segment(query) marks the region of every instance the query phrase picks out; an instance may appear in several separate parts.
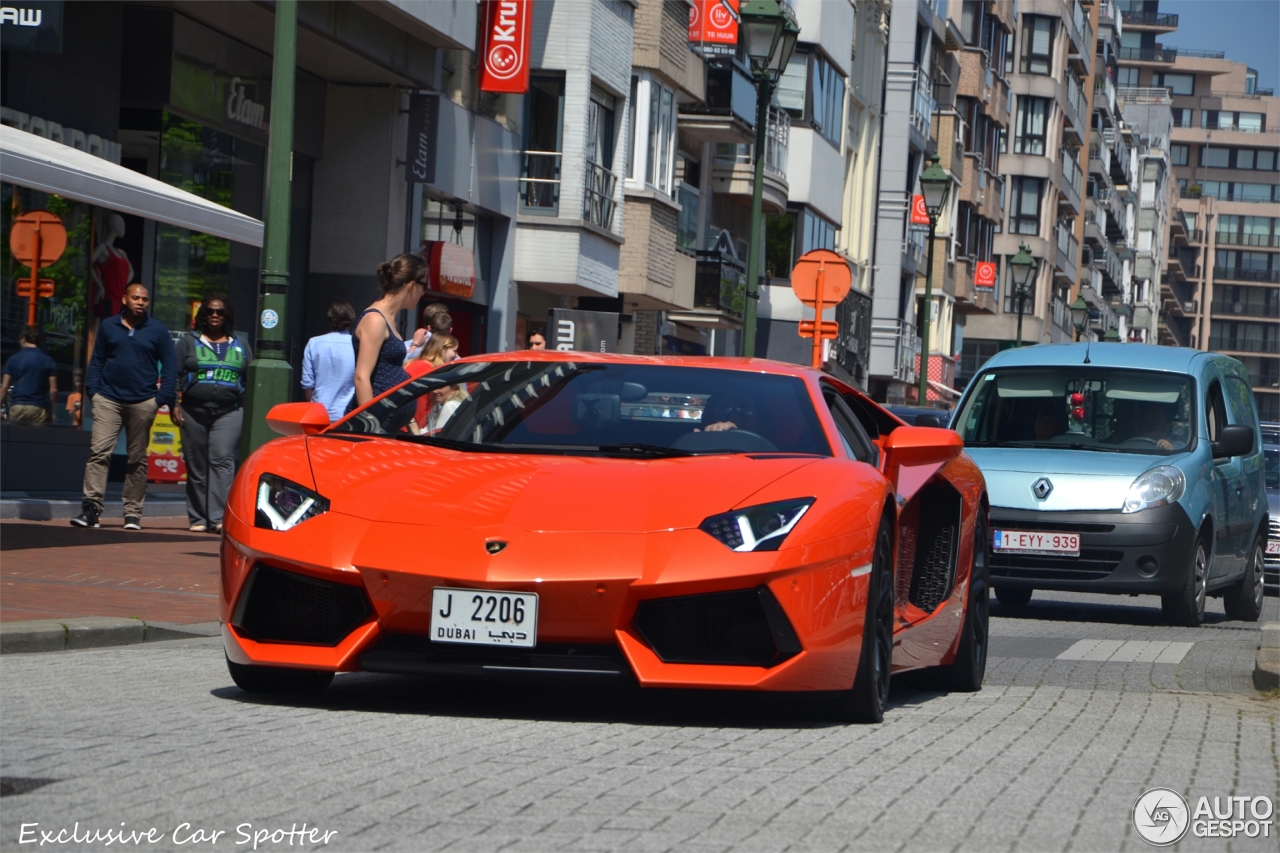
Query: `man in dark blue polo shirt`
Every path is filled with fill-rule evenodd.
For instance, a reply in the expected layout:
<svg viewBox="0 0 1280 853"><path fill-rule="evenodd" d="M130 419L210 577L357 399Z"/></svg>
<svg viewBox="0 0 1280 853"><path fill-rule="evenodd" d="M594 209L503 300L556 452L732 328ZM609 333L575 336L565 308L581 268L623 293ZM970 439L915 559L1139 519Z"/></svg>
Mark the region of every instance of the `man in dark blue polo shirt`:
<svg viewBox="0 0 1280 853"><path fill-rule="evenodd" d="M38 347L39 328L35 326L28 326L23 329L20 349L5 364L0 382L0 400L10 393L8 418L15 423L34 424L52 423L54 402L57 393L56 376L56 363Z"/></svg>
<svg viewBox="0 0 1280 853"><path fill-rule="evenodd" d="M73 526L98 528L104 502L109 462L122 428L126 434L128 458L123 492L125 530L140 530L146 487L148 434L159 407L175 404L176 364L174 345L164 324L148 315L149 291L141 284L131 284L126 290L121 314L102 320L87 372L86 389L92 404L93 423L90 453L85 472L82 514L70 520Z"/></svg>

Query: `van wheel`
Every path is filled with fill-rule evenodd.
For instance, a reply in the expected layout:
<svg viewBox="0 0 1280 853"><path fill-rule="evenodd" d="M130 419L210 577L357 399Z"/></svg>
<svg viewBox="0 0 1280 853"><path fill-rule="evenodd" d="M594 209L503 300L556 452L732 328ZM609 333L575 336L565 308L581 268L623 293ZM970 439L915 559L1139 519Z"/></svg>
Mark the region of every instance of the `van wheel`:
<svg viewBox="0 0 1280 853"><path fill-rule="evenodd" d="M1203 622L1207 587L1207 578L1209 562L1204 540L1200 539L1196 543L1182 591L1173 594L1162 596L1162 611L1165 618L1170 624L1191 627L1199 626Z"/></svg>
<svg viewBox="0 0 1280 853"><path fill-rule="evenodd" d="M1245 575L1239 582L1228 589L1224 595L1224 608L1228 619L1251 622L1257 621L1261 615L1264 591L1264 537L1259 535L1253 544L1246 567Z"/></svg>
<svg viewBox="0 0 1280 853"><path fill-rule="evenodd" d="M1012 607L1019 607L1027 605L1032 600L1033 590L1029 589L1002 587L996 587L994 591L997 601L1002 605Z"/></svg>

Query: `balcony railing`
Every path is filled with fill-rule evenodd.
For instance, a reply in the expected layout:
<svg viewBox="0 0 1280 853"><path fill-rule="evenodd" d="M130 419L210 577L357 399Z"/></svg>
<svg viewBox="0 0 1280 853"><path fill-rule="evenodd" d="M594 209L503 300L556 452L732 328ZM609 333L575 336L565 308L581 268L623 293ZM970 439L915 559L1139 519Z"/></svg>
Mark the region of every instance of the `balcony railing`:
<svg viewBox="0 0 1280 853"><path fill-rule="evenodd" d="M1075 237L1067 227L1060 223L1057 229L1057 238L1058 268L1063 271L1068 279L1075 280L1077 276L1077 260L1079 256L1079 244Z"/></svg>
<svg viewBox="0 0 1280 853"><path fill-rule="evenodd" d="M925 137L930 136L932 117L937 110L937 103L933 96L932 88L933 84L931 79L923 69L918 68L915 77L913 105L911 120L912 125Z"/></svg>
<svg viewBox="0 0 1280 853"><path fill-rule="evenodd" d="M1100 106L1102 102L1105 102L1111 112L1115 112L1115 104L1117 91L1113 81L1108 76L1102 75L1094 75L1094 81L1095 85L1094 104Z"/></svg>
<svg viewBox="0 0 1280 853"><path fill-rule="evenodd" d="M561 152L525 151L522 155L522 168L519 187L521 207L524 211L555 215L558 211L560 187Z"/></svg>
<svg viewBox="0 0 1280 853"><path fill-rule="evenodd" d="M1078 154L1067 149L1061 149L1060 154L1062 176L1065 184L1073 188L1078 198L1082 192L1083 186L1083 176L1078 163Z"/></svg>
<svg viewBox="0 0 1280 853"><path fill-rule="evenodd" d="M1273 235L1263 234L1238 234L1232 231L1218 230L1216 237L1218 244L1245 246L1249 247L1280 248L1280 234Z"/></svg>
<svg viewBox="0 0 1280 853"><path fill-rule="evenodd" d="M616 177L612 172L600 165L587 160L586 166L582 210L582 216L585 221L606 229L612 229L616 202L614 196L617 183Z"/></svg>
<svg viewBox="0 0 1280 853"><path fill-rule="evenodd" d="M1067 100L1078 125L1082 117L1086 116L1086 108L1087 102L1080 82L1074 73L1068 72L1067 77Z"/></svg>
<svg viewBox="0 0 1280 853"><path fill-rule="evenodd" d="M1210 339L1210 350L1225 352L1274 353L1280 353L1280 339L1232 338L1228 335L1214 332Z"/></svg>
<svg viewBox="0 0 1280 853"><path fill-rule="evenodd" d="M1214 267L1214 279L1254 282L1263 282L1280 283L1280 270L1233 269L1226 267Z"/></svg>
<svg viewBox="0 0 1280 853"><path fill-rule="evenodd" d="M1117 96L1125 101L1125 105L1171 105L1171 97L1170 90L1166 87L1120 87L1117 92Z"/></svg>
<svg viewBox="0 0 1280 853"><path fill-rule="evenodd" d="M1265 304L1234 302L1229 302L1225 300L1215 299L1211 304L1211 311L1216 314L1236 316L1274 318L1280 318L1280 303Z"/></svg>
<svg viewBox="0 0 1280 853"><path fill-rule="evenodd" d="M1179 55L1179 48L1157 45L1149 48L1119 47L1118 56L1121 61L1139 61L1169 63L1173 63Z"/></svg>
<svg viewBox="0 0 1280 853"><path fill-rule="evenodd" d="M903 244L903 255L911 260L915 269L922 270L926 266L927 238L927 230L911 228L904 239Z"/></svg>
<svg viewBox="0 0 1280 853"><path fill-rule="evenodd" d="M1165 48L1165 50L1170 50L1174 51L1175 55L1179 55L1196 58L1221 59L1225 59L1225 52L1221 51L1211 51L1199 49L1191 49Z"/></svg>
<svg viewBox="0 0 1280 853"><path fill-rule="evenodd" d="M920 339L913 324L900 320L873 320L871 327L871 338L874 346L892 347L894 351L894 379L908 383L915 381L917 364L920 352Z"/></svg>
<svg viewBox="0 0 1280 853"><path fill-rule="evenodd" d="M766 170L785 176L787 166L790 123L790 115L781 109L770 105L766 133L765 165ZM739 143L737 144L720 144L716 146L715 163L723 165L754 166L754 143Z"/></svg>
<svg viewBox="0 0 1280 853"><path fill-rule="evenodd" d="M1122 23L1143 26L1151 26L1177 28L1179 18L1179 14L1163 14L1155 12L1144 12L1122 11Z"/></svg>
<svg viewBox="0 0 1280 853"><path fill-rule="evenodd" d="M698 189L690 186L682 181L678 193L678 201L681 206L681 210L677 218L677 247L687 252L693 252L697 251L699 210L700 206L700 194Z"/></svg>

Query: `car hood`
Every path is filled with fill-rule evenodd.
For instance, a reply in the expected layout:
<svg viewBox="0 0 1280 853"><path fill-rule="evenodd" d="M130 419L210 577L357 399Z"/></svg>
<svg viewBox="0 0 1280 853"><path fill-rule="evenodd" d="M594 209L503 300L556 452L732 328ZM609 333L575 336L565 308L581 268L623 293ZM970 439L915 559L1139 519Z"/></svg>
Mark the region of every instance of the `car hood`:
<svg viewBox="0 0 1280 853"><path fill-rule="evenodd" d="M1056 511L1081 510L1119 510L1134 479L1147 470L1162 464L1174 465L1181 456L1168 456L1071 450L967 447L966 452L981 469L986 480L991 505L1014 509ZM1044 500L1037 499L1031 488L1043 476L1051 482L1052 490Z"/></svg>
<svg viewBox="0 0 1280 853"><path fill-rule="evenodd" d="M461 452L387 439L355 441L315 437L307 442L317 491L330 500L331 510L370 520L451 528L502 525L538 532L642 533L696 527L708 516L734 508L776 479L817 461L818 457L726 455L643 460L551 455Z"/></svg>

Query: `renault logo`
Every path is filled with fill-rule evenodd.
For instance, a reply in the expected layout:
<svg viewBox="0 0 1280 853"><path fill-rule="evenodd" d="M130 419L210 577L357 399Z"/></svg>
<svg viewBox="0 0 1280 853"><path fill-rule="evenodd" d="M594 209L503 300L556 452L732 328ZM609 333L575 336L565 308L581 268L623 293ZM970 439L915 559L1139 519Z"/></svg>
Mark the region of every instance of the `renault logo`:
<svg viewBox="0 0 1280 853"><path fill-rule="evenodd" d="M1034 482L1031 488L1034 496L1039 500L1045 500L1051 493L1053 489L1053 485L1047 477L1042 477Z"/></svg>
<svg viewBox="0 0 1280 853"><path fill-rule="evenodd" d="M486 542L485 546L486 550L490 555L494 555L502 551L507 546L508 542L495 540Z"/></svg>

